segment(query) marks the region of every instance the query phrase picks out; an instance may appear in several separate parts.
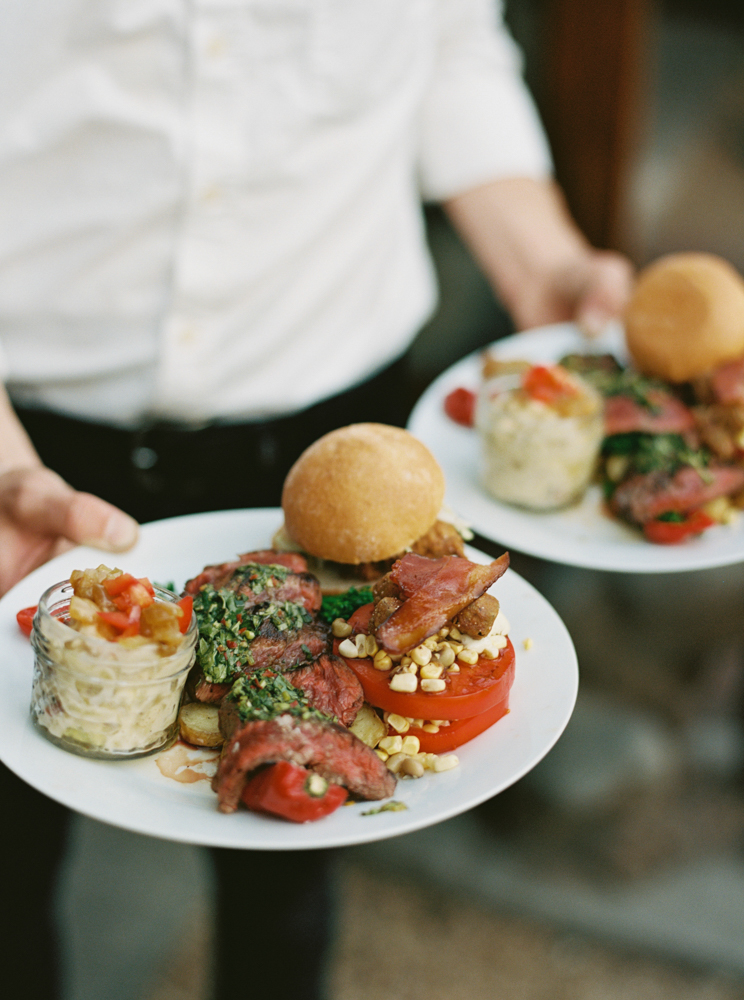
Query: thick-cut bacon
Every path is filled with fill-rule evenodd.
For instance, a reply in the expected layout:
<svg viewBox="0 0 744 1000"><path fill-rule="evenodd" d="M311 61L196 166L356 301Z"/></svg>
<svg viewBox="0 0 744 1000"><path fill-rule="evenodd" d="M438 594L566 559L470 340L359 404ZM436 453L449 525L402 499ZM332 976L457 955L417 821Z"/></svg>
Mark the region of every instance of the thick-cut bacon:
<svg viewBox="0 0 744 1000"><path fill-rule="evenodd" d="M354 794L366 799L381 799L394 793L396 779L375 752L342 726L313 719L299 720L287 713L269 721L248 722L231 735L225 746L212 786L218 797L218 806L221 812L234 812L238 806L241 794L250 775L256 768L283 760L311 768L331 782L344 785Z"/></svg>
<svg viewBox="0 0 744 1000"><path fill-rule="evenodd" d="M694 417L690 409L674 396L660 389L649 390L648 398L652 408L641 405L629 396L620 394L606 398L604 418L605 424L605 434L610 435L634 432L657 433L673 433L682 434L693 429L695 425Z"/></svg>
<svg viewBox="0 0 744 1000"><path fill-rule="evenodd" d="M672 475L662 472L635 475L621 484L612 496L611 507L617 515L637 524L643 524L668 511L686 514L718 497L732 494L744 487L744 468L733 466L711 465L701 472L690 466L683 466Z"/></svg>
<svg viewBox="0 0 744 1000"><path fill-rule="evenodd" d="M389 574L390 579L397 587L404 598L408 598L419 589L433 576L440 571L450 557L441 557L437 559L433 559L413 553L407 553L394 564Z"/></svg>
<svg viewBox="0 0 744 1000"><path fill-rule="evenodd" d="M716 401L726 405L744 404L744 358L726 364L715 370L710 377L710 387Z"/></svg>
<svg viewBox="0 0 744 1000"><path fill-rule="evenodd" d="M473 563L461 557L451 556L436 561L437 567L388 619L377 629L376 640L387 652L395 654L405 653L435 633L458 613L488 590L505 572L509 564L509 557L507 552L498 559L486 565ZM417 575L424 568L417 564L412 575ZM405 568L400 572L405 579L407 572ZM408 554L400 562L410 559Z"/></svg>

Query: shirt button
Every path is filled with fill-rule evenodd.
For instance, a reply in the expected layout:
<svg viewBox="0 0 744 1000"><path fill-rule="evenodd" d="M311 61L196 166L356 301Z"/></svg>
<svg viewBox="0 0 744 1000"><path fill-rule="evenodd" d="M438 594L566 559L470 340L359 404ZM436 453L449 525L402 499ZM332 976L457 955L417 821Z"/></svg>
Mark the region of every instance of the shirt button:
<svg viewBox="0 0 744 1000"><path fill-rule="evenodd" d="M227 48L227 43L225 37L221 35L215 35L207 42L206 49L207 55L213 59L218 59L225 55Z"/></svg>
<svg viewBox="0 0 744 1000"><path fill-rule="evenodd" d="M192 324L185 324L179 331L177 337L179 343L184 346L191 346L197 341L197 330Z"/></svg>
<svg viewBox="0 0 744 1000"><path fill-rule="evenodd" d="M134 448L131 454L131 460L133 465L140 470L146 470L151 468L158 462L158 455L153 449L145 446L139 446Z"/></svg>

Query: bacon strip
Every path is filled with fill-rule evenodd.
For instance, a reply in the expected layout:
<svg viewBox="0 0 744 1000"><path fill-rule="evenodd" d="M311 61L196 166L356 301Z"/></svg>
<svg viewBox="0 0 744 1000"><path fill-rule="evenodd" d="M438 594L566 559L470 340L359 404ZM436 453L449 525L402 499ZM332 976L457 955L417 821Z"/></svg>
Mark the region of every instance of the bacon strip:
<svg viewBox="0 0 744 1000"><path fill-rule="evenodd" d="M606 435L634 432L657 433L684 433L693 429L695 425L693 413L676 397L662 390L651 390L647 396L654 409L643 406L627 395L616 395L606 398L604 417Z"/></svg>
<svg viewBox="0 0 744 1000"><path fill-rule="evenodd" d="M509 564L509 557L507 552L498 559L486 565L473 563L466 559L454 556L435 561L436 569L428 577L378 629L376 636L378 642L388 653L401 654L413 648L435 633L458 613L488 590L505 572ZM415 565L413 574L420 580L422 567ZM410 559L408 554L400 562ZM401 574L406 577L405 568Z"/></svg>

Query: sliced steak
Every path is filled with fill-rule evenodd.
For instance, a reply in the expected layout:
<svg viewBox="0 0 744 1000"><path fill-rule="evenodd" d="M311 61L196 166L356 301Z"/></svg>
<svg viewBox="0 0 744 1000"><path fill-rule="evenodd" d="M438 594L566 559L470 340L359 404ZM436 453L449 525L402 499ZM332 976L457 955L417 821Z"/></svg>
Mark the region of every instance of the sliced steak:
<svg viewBox="0 0 744 1000"><path fill-rule="evenodd" d="M622 394L610 396L605 400L604 422L606 435L634 432L683 434L695 428L695 419L690 409L676 397L660 389L650 389L646 395L651 406L644 406L629 396Z"/></svg>
<svg viewBox="0 0 744 1000"><path fill-rule="evenodd" d="M239 556L240 563L250 562L273 565L281 565L298 574L304 573L308 571L307 559L299 552L284 552L271 549L269 550L260 550L244 553Z"/></svg>
<svg viewBox="0 0 744 1000"><path fill-rule="evenodd" d="M709 465L702 473L690 466L683 466L671 475L665 472L655 472L634 475L619 486L613 495L610 506L615 514L631 522L642 525L668 511L685 514L718 497L735 493L744 487L744 468L724 465Z"/></svg>
<svg viewBox="0 0 744 1000"><path fill-rule="evenodd" d="M245 661L240 663L240 671L249 674L255 670L270 667L277 671L284 672L310 663L328 650L330 635L328 624L315 620L298 629L280 630L268 619L263 621L257 634L248 646L249 656ZM196 700L218 704L231 685L233 678L226 684L210 682L200 668L196 666L190 687Z"/></svg>
<svg viewBox="0 0 744 1000"><path fill-rule="evenodd" d="M298 720L287 713L272 720L248 722L234 733L226 745L211 786L217 794L219 810L228 814L237 810L241 794L250 775L256 768L284 760L312 768L329 781L347 787L353 794L366 799L380 799L393 794L396 782L393 775L372 749L364 744L348 730L334 723L315 720Z"/></svg>
<svg viewBox="0 0 744 1000"><path fill-rule="evenodd" d="M290 683L304 692L312 706L325 714L336 717L344 726L349 726L354 720L364 700L363 689L356 675L343 659L332 654L324 654L312 664L292 671L286 676Z"/></svg>
<svg viewBox="0 0 744 1000"><path fill-rule="evenodd" d="M459 613L453 622L460 631L474 638L481 638L488 635L499 613L500 607L499 601L493 595L486 593L474 601Z"/></svg>
<svg viewBox="0 0 744 1000"><path fill-rule="evenodd" d="M319 582L314 576L306 572L295 572L276 562L263 561L242 556L239 561L205 567L201 574L186 583L185 592L194 595L210 583L216 590L225 589L239 594L244 600L246 607L263 604L269 601L278 602L290 602L300 604L313 614L321 608L322 596ZM258 552L247 555L269 556L269 553ZM273 574L271 566L281 567Z"/></svg>

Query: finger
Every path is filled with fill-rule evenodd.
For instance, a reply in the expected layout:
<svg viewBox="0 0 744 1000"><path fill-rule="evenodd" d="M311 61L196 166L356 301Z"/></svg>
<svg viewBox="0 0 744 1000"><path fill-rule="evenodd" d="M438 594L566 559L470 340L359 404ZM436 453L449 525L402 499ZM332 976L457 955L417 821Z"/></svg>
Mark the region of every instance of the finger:
<svg viewBox="0 0 744 1000"><path fill-rule="evenodd" d="M90 494L77 492L55 473L45 467L14 471L4 478L3 489L0 495L0 504L9 516L23 529L41 535L63 538L77 544L85 544L108 551L117 552L130 548L137 541L138 525L131 517L107 502Z"/></svg>
<svg viewBox="0 0 744 1000"><path fill-rule="evenodd" d="M633 280L633 267L627 259L618 254L610 253L600 253L596 256L586 283L577 305L576 321L586 335L592 337L599 336L610 322L619 319L622 315L632 292Z"/></svg>

